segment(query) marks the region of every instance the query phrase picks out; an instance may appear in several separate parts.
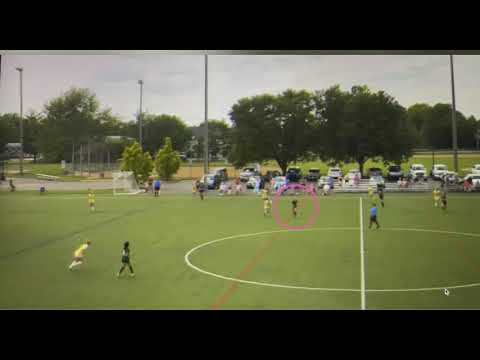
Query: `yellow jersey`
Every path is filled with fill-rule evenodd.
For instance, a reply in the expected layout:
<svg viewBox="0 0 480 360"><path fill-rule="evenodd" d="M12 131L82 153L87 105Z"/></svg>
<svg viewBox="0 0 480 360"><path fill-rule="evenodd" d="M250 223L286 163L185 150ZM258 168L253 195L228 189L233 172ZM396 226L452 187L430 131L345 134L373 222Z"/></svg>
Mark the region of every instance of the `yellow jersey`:
<svg viewBox="0 0 480 360"><path fill-rule="evenodd" d="M272 201L268 199L265 199L264 202L264 208L267 209L271 207L272 203Z"/></svg>
<svg viewBox="0 0 480 360"><path fill-rule="evenodd" d="M439 199L440 197L440 192L439 190L435 190L434 189L433 194L434 199Z"/></svg>
<svg viewBox="0 0 480 360"><path fill-rule="evenodd" d="M91 193L89 193L88 196L88 203L91 203L89 204L95 203L95 194Z"/></svg>
<svg viewBox="0 0 480 360"><path fill-rule="evenodd" d="M268 190L264 189L263 188L261 195L263 200L268 200Z"/></svg>
<svg viewBox="0 0 480 360"><path fill-rule="evenodd" d="M79 258L83 257L84 253L84 251L88 248L88 244L83 244L75 251L74 256L74 257Z"/></svg>

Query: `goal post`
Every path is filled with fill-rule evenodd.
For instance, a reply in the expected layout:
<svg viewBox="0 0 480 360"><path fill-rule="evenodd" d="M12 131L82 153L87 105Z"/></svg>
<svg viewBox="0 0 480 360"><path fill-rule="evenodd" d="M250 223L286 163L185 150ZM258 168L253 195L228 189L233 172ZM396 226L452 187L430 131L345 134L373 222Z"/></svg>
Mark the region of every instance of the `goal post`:
<svg viewBox="0 0 480 360"><path fill-rule="evenodd" d="M129 171L123 171L117 172L112 173L113 181L113 195L130 195L137 194L143 192L139 188L133 172Z"/></svg>

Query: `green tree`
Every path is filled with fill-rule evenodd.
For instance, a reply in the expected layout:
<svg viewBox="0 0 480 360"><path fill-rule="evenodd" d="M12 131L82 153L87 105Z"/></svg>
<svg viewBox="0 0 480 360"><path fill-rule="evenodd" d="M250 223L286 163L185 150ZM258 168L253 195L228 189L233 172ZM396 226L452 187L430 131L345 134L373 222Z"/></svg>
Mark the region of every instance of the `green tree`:
<svg viewBox="0 0 480 360"><path fill-rule="evenodd" d="M143 114L143 148L150 151L152 153L156 153L159 148L164 144L167 137L171 138L173 149L179 151L183 151L190 140L192 135L190 130L184 122L179 117L172 115L167 115L163 114L161 115Z"/></svg>
<svg viewBox="0 0 480 360"><path fill-rule="evenodd" d="M230 145L229 141L230 129L227 123L223 120L209 120L208 123L209 149L209 154L214 158L220 155L223 157L227 157L229 151ZM205 124L201 123L200 125L195 127L191 127L191 132L197 136L198 143L195 152L197 157L204 157L204 144Z"/></svg>
<svg viewBox="0 0 480 360"><path fill-rule="evenodd" d="M309 158L311 156L310 149L311 145L308 140L311 135L314 118L315 104L311 93L304 91L287 90L277 96L265 94L239 100L232 108L230 115L233 125L231 131L231 147L229 159L235 166L240 167L249 162L262 162L271 159L275 159L284 174L290 163Z"/></svg>
<svg viewBox="0 0 480 360"><path fill-rule="evenodd" d="M430 119L432 115L432 108L429 104L419 103L411 106L407 109L407 117L409 122L414 126L415 130L416 142L417 146L423 146L427 145L424 132L425 131L424 126Z"/></svg>
<svg viewBox="0 0 480 360"><path fill-rule="evenodd" d="M153 161L151 156L149 152L143 152L138 142L136 142L130 146L125 148L122 155L121 171L132 171L138 181L142 182L146 181L148 177L151 173L153 168Z"/></svg>
<svg viewBox="0 0 480 360"><path fill-rule="evenodd" d="M367 86L354 86L350 92L343 92L336 86L325 91L317 92L316 97L316 118L315 141L317 152L321 159L330 162L357 162L362 173L365 162L369 159L379 159L386 163L390 162L399 163L409 158L412 154L415 143L414 129L407 120L406 110L391 96L382 91L376 92L370 91Z"/></svg>
<svg viewBox="0 0 480 360"><path fill-rule="evenodd" d="M41 123L41 115L30 110L23 119L23 131L24 153L34 155L34 161L36 161L36 157L38 153L37 141L39 134ZM2 152L5 144L11 142L20 143L20 116L15 113L6 113L1 115L0 116L0 153Z"/></svg>
<svg viewBox="0 0 480 360"><path fill-rule="evenodd" d="M156 156L155 161L155 165L156 171L161 178L168 180L172 179L170 178L179 170L181 160L179 154L173 150L172 143L171 139L168 136L165 140L165 144L163 148L159 150Z"/></svg>
<svg viewBox="0 0 480 360"><path fill-rule="evenodd" d="M0 153L2 153L5 145L12 142L19 142L19 135L18 126L20 118L18 114L12 113L6 113L0 115Z"/></svg>
<svg viewBox="0 0 480 360"><path fill-rule="evenodd" d="M73 87L59 97L53 99L46 104L44 110L45 116L41 123L41 128L37 143L40 151L48 161L52 161L56 162L61 160L70 158L76 146L85 141L90 137L101 134L101 119L105 117L105 113L101 113L99 109L100 105L94 93L87 89L81 89Z"/></svg>

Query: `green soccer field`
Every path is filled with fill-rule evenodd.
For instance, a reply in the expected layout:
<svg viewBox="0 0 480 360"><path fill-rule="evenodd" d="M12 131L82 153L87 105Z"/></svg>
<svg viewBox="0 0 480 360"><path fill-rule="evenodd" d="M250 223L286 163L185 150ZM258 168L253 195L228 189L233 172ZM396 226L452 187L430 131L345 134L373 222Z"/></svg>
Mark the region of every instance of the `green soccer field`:
<svg viewBox="0 0 480 360"><path fill-rule="evenodd" d="M97 212L90 213L85 194L53 193L43 196L30 192L0 193L0 309L362 309L465 309L480 308L480 212L480 195L450 194L446 213L434 207L431 194L386 194L386 207L379 209L380 230L368 230L370 200L364 195L338 195L319 199L320 213L312 227L296 231L282 229L272 216L264 217L262 200L256 196L222 197L210 193L204 201L191 195L172 195L155 198L144 195L114 197L106 193L97 193ZM298 219L291 219L291 197L283 197L277 202L282 221L292 226L300 226L308 222L314 212L313 199L300 196ZM132 264L137 277L131 278L127 269L120 279L115 276L120 266L122 243L130 240ZM67 270L75 249L88 237L93 245L87 250L85 263L72 271Z"/></svg>

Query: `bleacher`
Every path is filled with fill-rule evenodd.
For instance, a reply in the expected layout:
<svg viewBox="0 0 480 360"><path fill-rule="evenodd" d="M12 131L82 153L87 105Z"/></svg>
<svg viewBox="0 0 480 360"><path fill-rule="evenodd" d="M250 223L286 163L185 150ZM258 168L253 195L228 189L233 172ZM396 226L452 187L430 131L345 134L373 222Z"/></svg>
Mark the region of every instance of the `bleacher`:
<svg viewBox="0 0 480 360"><path fill-rule="evenodd" d="M432 192L435 186L440 186L440 182L428 181L426 182L422 181L410 183L408 187L404 188L399 186L398 182L385 182L385 192ZM369 183L369 179L362 179L357 186L349 185L342 186L339 182L335 182L334 188L334 192L339 193L364 193L368 192ZM448 191L463 191L462 186L452 185L448 185ZM373 189L376 189L375 185Z"/></svg>

